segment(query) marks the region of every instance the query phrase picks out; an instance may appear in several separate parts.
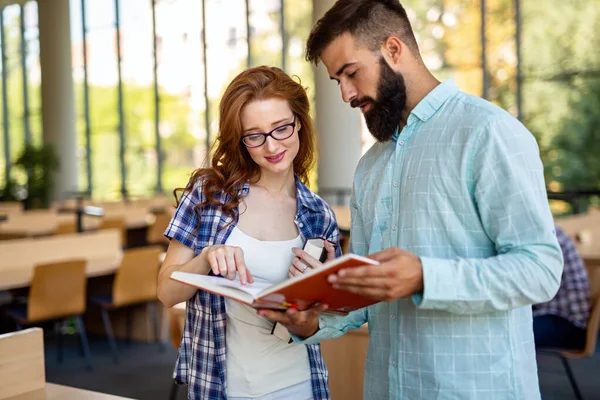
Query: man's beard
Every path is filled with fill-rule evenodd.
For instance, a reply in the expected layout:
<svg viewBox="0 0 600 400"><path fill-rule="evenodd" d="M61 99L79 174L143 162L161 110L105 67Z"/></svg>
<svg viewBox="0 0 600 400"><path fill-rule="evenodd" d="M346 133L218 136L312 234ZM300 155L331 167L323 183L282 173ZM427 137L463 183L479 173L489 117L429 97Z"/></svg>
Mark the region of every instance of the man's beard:
<svg viewBox="0 0 600 400"><path fill-rule="evenodd" d="M387 141L394 135L396 128L400 122L402 113L406 104L406 86L402 75L393 71L382 56L380 59L380 76L377 85L377 100L367 96L360 99L355 99L349 104L353 107L358 107L366 103L370 103L370 109L364 113L367 126L370 132L378 141L383 142Z"/></svg>

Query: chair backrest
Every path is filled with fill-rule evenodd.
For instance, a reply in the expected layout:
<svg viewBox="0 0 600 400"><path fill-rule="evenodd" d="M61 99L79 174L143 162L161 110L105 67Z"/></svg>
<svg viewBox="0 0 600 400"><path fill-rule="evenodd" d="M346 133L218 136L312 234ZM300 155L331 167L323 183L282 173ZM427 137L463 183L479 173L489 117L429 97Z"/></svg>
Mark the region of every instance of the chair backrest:
<svg viewBox="0 0 600 400"><path fill-rule="evenodd" d="M77 315L81 315L85 312L86 304L86 269L87 261L82 259L46 264L42 264L35 267L28 298L27 320L31 322L43 321Z"/></svg>
<svg viewBox="0 0 600 400"><path fill-rule="evenodd" d="M185 303L179 304L171 308L168 308L168 311L170 323L170 329L171 343L174 349L178 349L182 338L185 323L186 309Z"/></svg>
<svg viewBox="0 0 600 400"><path fill-rule="evenodd" d="M70 222L60 222L57 227L54 233L54 235L72 234L77 232L76 222L72 221Z"/></svg>
<svg viewBox="0 0 600 400"><path fill-rule="evenodd" d="M151 244L159 244L163 243L168 245L169 241L164 235L164 233L172 218L172 213L164 212L155 215L155 220L153 224L148 228L147 235L147 242Z"/></svg>
<svg viewBox="0 0 600 400"><path fill-rule="evenodd" d="M108 217L104 216L99 229L103 230L112 229L118 229L121 233L121 247L126 246L127 242L127 233L126 226L124 218L118 217Z"/></svg>
<svg viewBox="0 0 600 400"><path fill-rule="evenodd" d="M0 232L0 240L10 240L23 239L27 238L27 234L25 233L4 233Z"/></svg>
<svg viewBox="0 0 600 400"><path fill-rule="evenodd" d="M46 382L44 360L43 329L39 328L32 328L16 332L0 335L0 399L7 399L19 397L26 393L43 390Z"/></svg>
<svg viewBox="0 0 600 400"><path fill-rule="evenodd" d="M121 264L115 275L113 286L113 305L118 306L127 305L156 300L157 296L158 273L160 266L160 256L162 249L158 246L151 246L125 250Z"/></svg>
<svg viewBox="0 0 600 400"><path fill-rule="evenodd" d="M595 353L597 342L600 326L600 264L595 265L586 265L590 284L591 298L591 313L588 322L586 344L581 356L590 356Z"/></svg>

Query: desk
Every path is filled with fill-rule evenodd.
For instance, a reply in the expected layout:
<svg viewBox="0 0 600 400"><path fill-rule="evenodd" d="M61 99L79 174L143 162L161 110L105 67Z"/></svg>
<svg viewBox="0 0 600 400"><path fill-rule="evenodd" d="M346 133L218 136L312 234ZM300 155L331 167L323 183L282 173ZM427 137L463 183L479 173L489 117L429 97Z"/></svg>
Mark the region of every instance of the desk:
<svg viewBox="0 0 600 400"><path fill-rule="evenodd" d="M0 335L0 399L9 400L68 400L72 399L93 400L100 400L105 399L109 400L124 399L119 397L46 382L44 355L43 332L42 328L33 328Z"/></svg>
<svg viewBox="0 0 600 400"><path fill-rule="evenodd" d="M86 272L88 277L113 274L119 266L123 255L120 245L120 233L115 230L106 230L97 232L63 235L52 237L36 239L22 239L0 242L0 290L5 290L25 287L29 286L33 273L34 266L38 264L56 262L68 259L81 258L88 260L88 264Z"/></svg>
<svg viewBox="0 0 600 400"><path fill-rule="evenodd" d="M9 202L0 202L0 214L18 214L22 212L23 212L24 207L22 202L15 201L11 201Z"/></svg>
<svg viewBox="0 0 600 400"><path fill-rule="evenodd" d="M73 213L62 213L58 214L51 210L26 212L20 214L8 215L8 219L0 224L0 234L11 235L22 235L28 237L35 237L52 235L56 230L59 224L72 222L76 224L76 215ZM123 218L127 230L145 229L154 223L155 219L155 215L144 209L129 208L115 211L111 209L105 213L105 217L110 218ZM101 226L102 218L91 216L83 216L83 226L85 231L96 230Z"/></svg>
<svg viewBox="0 0 600 400"><path fill-rule="evenodd" d="M46 383L45 388L43 389L33 391L9 398L6 400L111 400L128 399L126 398L92 391L50 383Z"/></svg>
<svg viewBox="0 0 600 400"><path fill-rule="evenodd" d="M8 290L29 287L33 274L33 265L21 265L14 268L0 270L0 290ZM87 264L86 274L88 278L93 277L113 274L116 271L120 264L120 257L107 256L105 257L92 258L88 257L88 266Z"/></svg>

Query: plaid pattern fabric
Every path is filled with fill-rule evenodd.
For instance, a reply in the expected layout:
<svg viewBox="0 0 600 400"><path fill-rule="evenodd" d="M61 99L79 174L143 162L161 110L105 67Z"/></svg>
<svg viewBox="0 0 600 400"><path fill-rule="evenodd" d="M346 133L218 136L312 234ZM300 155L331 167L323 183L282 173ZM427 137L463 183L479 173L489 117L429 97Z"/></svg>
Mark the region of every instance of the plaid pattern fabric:
<svg viewBox="0 0 600 400"><path fill-rule="evenodd" d="M564 264L564 268L560 287L555 297L549 302L538 304L533 306L533 316L554 315L564 318L579 328L586 329L588 324L591 309L590 296L590 289L588 275L583 261L577 250L576 246L566 233L556 226L556 234L563 254Z"/></svg>
<svg viewBox="0 0 600 400"><path fill-rule="evenodd" d="M226 374L226 312L224 298L198 290L194 296L187 301L187 312L185 326L174 373L174 379L180 383L188 383L188 399L226 399L227 385ZM206 206L201 211L202 223L197 231L198 217L192 208L205 200L201 182L197 182L192 191L185 193L165 233L168 238L175 239L194 250L196 255L201 253L203 248L216 244L224 244L237 222L237 218L229 227L223 228L231 221L218 207ZM324 201L311 191L296 177L296 186L297 208L295 221L303 239L315 237L322 237L338 244L338 256L342 253L339 244L339 233L334 213ZM315 400L330 398L328 386L328 373L318 344L307 345L313 394ZM250 188L247 182L241 189L242 196L247 195ZM227 200L224 194L219 200L223 202Z"/></svg>
<svg viewBox="0 0 600 400"><path fill-rule="evenodd" d="M420 256L423 267L424 292L409 298L379 303L345 317L321 315L319 332L306 342L338 336L367 322L370 339L365 369L364 400L436 399L473 400L540 399L533 335L531 304L547 301L558 290L562 268L562 257L555 233L546 193L542 165L535 140L524 126L506 112L484 100L459 91L451 79L439 85L419 102L409 115L406 126L389 141L375 144L360 160L355 176L351 206L352 218L350 251L365 255L390 247L399 247Z"/></svg>

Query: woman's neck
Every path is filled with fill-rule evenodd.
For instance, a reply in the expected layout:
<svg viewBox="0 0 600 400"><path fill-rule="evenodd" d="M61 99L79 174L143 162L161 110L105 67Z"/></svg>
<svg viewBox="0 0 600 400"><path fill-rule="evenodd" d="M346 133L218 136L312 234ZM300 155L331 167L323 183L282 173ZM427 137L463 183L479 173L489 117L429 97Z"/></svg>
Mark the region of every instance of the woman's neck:
<svg viewBox="0 0 600 400"><path fill-rule="evenodd" d="M261 177L254 185L262 188L270 194L277 195L281 195L283 194L294 198L296 190L294 173L291 168L288 172L274 174L261 172Z"/></svg>

